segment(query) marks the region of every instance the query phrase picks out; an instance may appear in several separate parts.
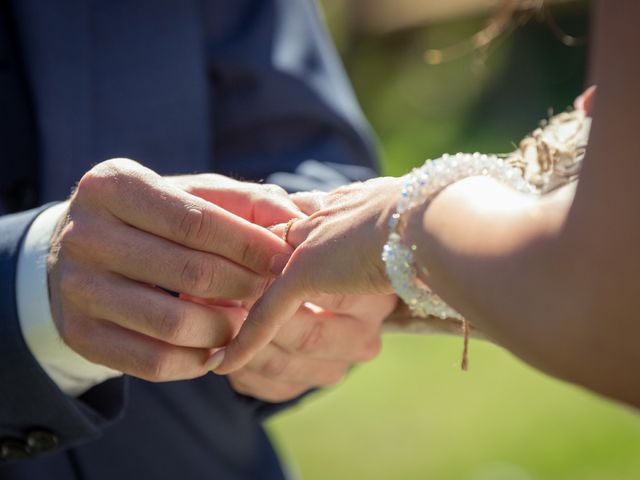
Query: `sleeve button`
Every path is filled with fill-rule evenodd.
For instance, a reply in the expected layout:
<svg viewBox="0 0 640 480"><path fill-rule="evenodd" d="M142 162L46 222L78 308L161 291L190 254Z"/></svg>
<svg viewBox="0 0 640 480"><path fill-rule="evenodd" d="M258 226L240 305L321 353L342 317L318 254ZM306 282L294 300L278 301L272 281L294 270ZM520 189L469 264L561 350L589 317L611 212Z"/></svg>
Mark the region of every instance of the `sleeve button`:
<svg viewBox="0 0 640 480"><path fill-rule="evenodd" d="M29 453L27 449L27 445L23 442L19 440L11 439L8 439L0 441L0 459L5 460L21 459L29 457Z"/></svg>
<svg viewBox="0 0 640 480"><path fill-rule="evenodd" d="M26 443L29 454L34 454L54 449L59 443L59 439L55 434L43 429L34 429L29 432L26 437Z"/></svg>

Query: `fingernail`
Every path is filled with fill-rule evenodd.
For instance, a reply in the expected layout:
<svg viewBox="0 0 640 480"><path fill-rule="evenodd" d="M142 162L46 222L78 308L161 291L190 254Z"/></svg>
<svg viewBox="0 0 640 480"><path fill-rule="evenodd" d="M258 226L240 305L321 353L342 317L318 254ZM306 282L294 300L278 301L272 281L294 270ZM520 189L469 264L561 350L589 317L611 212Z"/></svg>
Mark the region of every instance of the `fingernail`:
<svg viewBox="0 0 640 480"><path fill-rule="evenodd" d="M282 272L288 261L290 257L290 254L276 254L272 259L271 266L270 270L272 274L278 275Z"/></svg>
<svg viewBox="0 0 640 480"><path fill-rule="evenodd" d="M225 349L220 349L210 357L208 361L206 366L208 371L213 371L219 367L222 363L224 359L225 355Z"/></svg>

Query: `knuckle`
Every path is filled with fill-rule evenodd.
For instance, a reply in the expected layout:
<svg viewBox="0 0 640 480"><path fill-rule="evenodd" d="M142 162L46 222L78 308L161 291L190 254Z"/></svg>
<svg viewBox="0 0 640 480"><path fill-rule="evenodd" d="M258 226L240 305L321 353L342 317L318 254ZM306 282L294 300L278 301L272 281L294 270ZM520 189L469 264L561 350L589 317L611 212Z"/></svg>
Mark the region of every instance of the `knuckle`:
<svg viewBox="0 0 640 480"><path fill-rule="evenodd" d="M302 354L313 354L318 352L322 347L323 340L325 335L325 329L323 321L314 321L310 328L305 329L301 335L297 347L297 351Z"/></svg>
<svg viewBox="0 0 640 480"><path fill-rule="evenodd" d="M171 379L172 367L172 358L170 354L164 351L158 351L148 359L148 363L143 368L142 374L146 380L153 382L159 382Z"/></svg>
<svg viewBox="0 0 640 480"><path fill-rule="evenodd" d="M214 241L216 237L216 225L211 216L206 214L202 209L194 206L187 206L185 210L180 212L180 217L177 223L177 237L186 244L201 246Z"/></svg>
<svg viewBox="0 0 640 480"><path fill-rule="evenodd" d="M84 222L72 219L70 219L62 228L56 241L60 250L68 252L78 252L89 249L94 251L98 242L98 237L94 235L89 226Z"/></svg>
<svg viewBox="0 0 640 480"><path fill-rule="evenodd" d="M77 299L86 288L86 276L81 274L76 268L65 268L60 273L57 280L58 288L62 298L67 300L72 299Z"/></svg>
<svg viewBox="0 0 640 480"><path fill-rule="evenodd" d="M63 248L68 245L78 245L83 243L86 236L81 225L77 221L73 220L69 220L62 228L59 233L58 240L59 243Z"/></svg>
<svg viewBox="0 0 640 480"><path fill-rule="evenodd" d="M280 186L275 184L263 184L262 187L268 194L275 196L281 196L288 197L288 194L286 190Z"/></svg>
<svg viewBox="0 0 640 480"><path fill-rule="evenodd" d="M58 320L56 324L59 336L64 343L74 351L79 351L86 342L86 339L88 335L87 328L85 322L79 321L78 319L67 317L63 317Z"/></svg>
<svg viewBox="0 0 640 480"><path fill-rule="evenodd" d="M217 280L216 270L213 264L204 254L198 253L193 253L185 260L180 276L181 284L185 292L203 296L207 296L215 291Z"/></svg>
<svg viewBox="0 0 640 480"><path fill-rule="evenodd" d="M238 253L239 257L239 261L241 265L252 265L254 262L255 256L253 251L252 246L250 241L242 241L240 244Z"/></svg>
<svg viewBox="0 0 640 480"><path fill-rule="evenodd" d="M185 342L189 335L189 327L185 310L183 307L179 307L174 311L170 310L160 309L157 313L151 314L154 318L150 319L161 339L173 344L179 344Z"/></svg>
<svg viewBox="0 0 640 480"><path fill-rule="evenodd" d="M87 199L95 198L114 193L124 177L129 177L134 170L137 170L137 163L129 159L117 158L104 161L96 165L83 176L78 183L76 190L76 199L88 198Z"/></svg>
<svg viewBox="0 0 640 480"><path fill-rule="evenodd" d="M260 373L266 377L271 378L277 378L281 377L286 374L290 363L288 357L285 355L275 355L266 360L260 369Z"/></svg>
<svg viewBox="0 0 640 480"><path fill-rule="evenodd" d="M128 178L139 175L142 170L142 166L133 160L119 157L120 158L112 158L104 161L96 165L92 170L99 176L111 179L120 180L124 178Z"/></svg>
<svg viewBox="0 0 640 480"><path fill-rule="evenodd" d="M235 253L234 258L237 263L251 270L260 274L268 273L270 266L272 253L269 248L255 239L249 236L237 239L237 243L235 247Z"/></svg>

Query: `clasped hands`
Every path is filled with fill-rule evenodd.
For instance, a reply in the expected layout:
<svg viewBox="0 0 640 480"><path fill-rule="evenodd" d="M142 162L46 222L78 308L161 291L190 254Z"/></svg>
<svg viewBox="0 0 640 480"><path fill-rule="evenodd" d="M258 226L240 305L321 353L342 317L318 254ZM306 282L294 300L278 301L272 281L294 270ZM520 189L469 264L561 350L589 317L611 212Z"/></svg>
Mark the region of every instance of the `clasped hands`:
<svg viewBox="0 0 640 480"><path fill-rule="evenodd" d="M227 374L236 391L274 402L288 400L311 388L333 384L340 380L352 364L373 358L380 349L380 324L395 307L396 299L384 281L379 281L381 270L369 260L359 264L366 252L342 251L339 256L351 260L338 272L329 244L314 250L303 239L320 238L316 213L324 208L328 194L303 194L290 196L277 186L240 182L215 174L163 177L131 160L117 159L103 162L83 176L70 200L68 211L53 235L48 263L50 300L54 322L63 341L86 359L147 380L164 381L195 378L217 368ZM280 237L283 226L292 218L301 219L293 224L288 237L295 250ZM347 282L343 277L353 276L365 281ZM358 265L358 274L350 275L354 265ZM291 289L291 281L302 281Z"/></svg>

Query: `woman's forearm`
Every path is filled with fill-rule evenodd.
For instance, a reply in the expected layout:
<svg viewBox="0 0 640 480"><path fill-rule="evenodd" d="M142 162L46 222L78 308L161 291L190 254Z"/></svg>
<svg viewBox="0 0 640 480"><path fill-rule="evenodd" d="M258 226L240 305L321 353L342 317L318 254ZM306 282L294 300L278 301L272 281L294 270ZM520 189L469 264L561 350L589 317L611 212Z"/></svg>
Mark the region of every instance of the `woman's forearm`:
<svg viewBox="0 0 640 480"><path fill-rule="evenodd" d="M472 178L453 185L442 192L428 205L412 214L406 230L407 241L417 245L416 258L418 265L428 267L420 272L422 279L481 330L528 362L554 375L637 405L640 401L627 381L618 379L612 371L623 366L599 357L615 345L621 347L619 330L602 319L602 304L610 300L602 297L602 284L592 275L586 275L580 263L584 263L585 250L578 245L567 224L573 202L575 186L570 186L542 198L525 197L488 178Z"/></svg>
<svg viewBox="0 0 640 480"><path fill-rule="evenodd" d="M406 234L407 242L418 246L415 253L419 274L426 283L481 329L500 342L508 346L529 348L546 340L547 329L537 329L540 304L544 302L547 320L561 298L555 298L554 289L549 289L552 264L556 255L550 255L560 230L547 215L546 201L521 195L491 179L478 177L464 180L444 190L430 203L412 213L409 219ZM567 209L566 205L558 205L553 214ZM520 336L526 341L518 342Z"/></svg>

